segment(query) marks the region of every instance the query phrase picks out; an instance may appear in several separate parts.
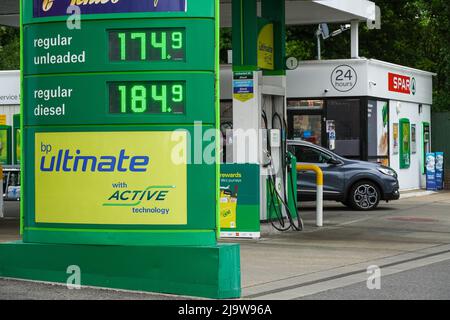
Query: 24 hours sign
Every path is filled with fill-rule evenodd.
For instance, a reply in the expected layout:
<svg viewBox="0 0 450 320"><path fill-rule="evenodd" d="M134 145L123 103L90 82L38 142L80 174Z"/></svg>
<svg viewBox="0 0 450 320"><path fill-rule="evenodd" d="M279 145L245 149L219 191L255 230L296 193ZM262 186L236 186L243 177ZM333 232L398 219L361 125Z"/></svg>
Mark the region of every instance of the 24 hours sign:
<svg viewBox="0 0 450 320"><path fill-rule="evenodd" d="M331 76L331 83L334 88L335 89L340 92L347 92L353 89L356 85L358 80L358 76L354 68L348 65L340 65L333 70Z"/></svg>

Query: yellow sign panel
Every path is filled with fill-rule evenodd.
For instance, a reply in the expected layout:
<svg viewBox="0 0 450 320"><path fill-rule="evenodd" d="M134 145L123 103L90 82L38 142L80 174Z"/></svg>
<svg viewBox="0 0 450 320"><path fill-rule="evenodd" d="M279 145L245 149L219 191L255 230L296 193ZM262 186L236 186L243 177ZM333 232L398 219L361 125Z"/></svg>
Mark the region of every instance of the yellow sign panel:
<svg viewBox="0 0 450 320"><path fill-rule="evenodd" d="M231 192L226 192L225 190L221 190L220 199L220 224L221 228L229 228L233 229L236 228L237 210L237 197L233 196Z"/></svg>
<svg viewBox="0 0 450 320"><path fill-rule="evenodd" d="M258 67L262 69L269 70L274 70L274 27L272 23L269 23L262 28L259 34L258 39Z"/></svg>
<svg viewBox="0 0 450 320"><path fill-rule="evenodd" d="M5 114L0 114L0 125L7 125L7 118Z"/></svg>
<svg viewBox="0 0 450 320"><path fill-rule="evenodd" d="M172 132L57 132L52 133L35 133L35 218L37 223L97 224L112 225L187 225L187 165L185 160L173 158L173 150L186 150L187 133L177 133L176 139L172 139Z"/></svg>

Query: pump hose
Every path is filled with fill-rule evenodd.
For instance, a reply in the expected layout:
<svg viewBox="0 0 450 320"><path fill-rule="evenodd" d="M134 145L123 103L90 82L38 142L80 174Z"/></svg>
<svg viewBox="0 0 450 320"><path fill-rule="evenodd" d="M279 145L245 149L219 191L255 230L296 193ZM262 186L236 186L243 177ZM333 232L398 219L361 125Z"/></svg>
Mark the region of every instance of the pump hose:
<svg viewBox="0 0 450 320"><path fill-rule="evenodd" d="M277 220L280 226L276 225L274 219L269 219L270 222L275 229L279 231L286 231L290 229L290 225L285 226L285 221L280 207L275 204L275 198L280 198L276 193L276 183L272 174L269 174L268 177L269 177L268 182L269 184L268 189L270 193L270 201L268 209L269 213L273 207L275 214ZM267 133L267 151L269 159L269 163L262 165L269 170L271 166L271 151L270 140L268 134L268 123L267 116L264 110L264 106L263 104L262 116L265 126Z"/></svg>
<svg viewBox="0 0 450 320"><path fill-rule="evenodd" d="M269 164L266 165L269 171L268 178L270 196L269 213L272 207L276 215L276 217L280 226L276 225L274 219L269 219L272 225L276 230L281 231L286 231L292 228L297 231L302 230L303 224L299 215L297 213L298 226L294 222L293 216L287 203L286 192L285 193L284 200L278 191L276 187L276 175L272 171L272 161L270 160ZM267 151L270 158L271 153L270 138L268 128L268 121L267 116L263 108L262 112L262 116L267 132L267 141L268 149ZM285 208L288 219L290 224L286 224L281 207L281 205ZM284 190L286 191L284 183L285 183L285 174L283 174L283 180ZM284 161L282 159L282 167L285 168L285 158ZM277 113L273 116L278 117L281 121L281 118ZM275 202L276 201L278 202L278 207Z"/></svg>

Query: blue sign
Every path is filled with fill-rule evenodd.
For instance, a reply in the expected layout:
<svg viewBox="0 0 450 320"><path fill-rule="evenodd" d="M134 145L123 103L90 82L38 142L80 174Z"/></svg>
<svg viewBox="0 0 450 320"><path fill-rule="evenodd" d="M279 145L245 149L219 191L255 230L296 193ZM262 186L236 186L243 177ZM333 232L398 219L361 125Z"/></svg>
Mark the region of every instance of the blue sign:
<svg viewBox="0 0 450 320"><path fill-rule="evenodd" d="M252 80L234 80L233 83L233 90L234 94L245 94L254 93L254 81Z"/></svg>
<svg viewBox="0 0 450 320"><path fill-rule="evenodd" d="M426 162L425 160L426 166L426 186L427 190L433 190L433 191L437 190L436 179L436 154L434 153L427 153L426 156Z"/></svg>
<svg viewBox="0 0 450 320"><path fill-rule="evenodd" d="M435 167L436 171L436 187L438 190L442 190L444 186L444 153L442 152L436 152L436 163Z"/></svg>
<svg viewBox="0 0 450 320"><path fill-rule="evenodd" d="M334 131L330 131L329 134L329 139L332 140L336 140L336 132Z"/></svg>
<svg viewBox="0 0 450 320"><path fill-rule="evenodd" d="M71 5L78 6L81 10L81 14L99 14L122 13L156 12L185 12L187 9L187 0L109 0L97 1L75 0L34 0L33 15L36 18L59 16L64 16L68 14L67 10Z"/></svg>

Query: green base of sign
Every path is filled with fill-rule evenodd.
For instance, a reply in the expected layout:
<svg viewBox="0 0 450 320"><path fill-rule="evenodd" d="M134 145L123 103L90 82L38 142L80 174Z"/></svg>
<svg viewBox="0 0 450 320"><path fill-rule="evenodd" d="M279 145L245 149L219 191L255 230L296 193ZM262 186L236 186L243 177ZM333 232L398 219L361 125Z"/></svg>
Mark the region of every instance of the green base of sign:
<svg viewBox="0 0 450 320"><path fill-rule="evenodd" d="M81 285L110 288L153 292L193 296L218 299L237 298L241 295L240 270L240 245L231 245L225 244L210 246L183 247L179 246L101 246L50 244L39 244L25 243L21 242L0 243L0 277L62 283L66 283L71 274L67 274L68 267L75 265L81 269Z"/></svg>
<svg viewBox="0 0 450 320"><path fill-rule="evenodd" d="M117 245L132 246L136 245L149 246L214 246L216 243L216 233L212 230L166 230L162 231L154 230L100 230L78 229L53 229L25 228L23 240L27 243L69 244L92 245Z"/></svg>

